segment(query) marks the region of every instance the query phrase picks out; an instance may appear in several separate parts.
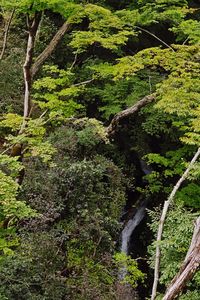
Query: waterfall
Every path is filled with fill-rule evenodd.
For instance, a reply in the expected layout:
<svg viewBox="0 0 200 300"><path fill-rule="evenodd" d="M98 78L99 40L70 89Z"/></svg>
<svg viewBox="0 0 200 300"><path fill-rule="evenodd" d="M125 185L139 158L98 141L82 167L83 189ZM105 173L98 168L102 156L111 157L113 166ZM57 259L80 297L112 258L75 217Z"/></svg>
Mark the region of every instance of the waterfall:
<svg viewBox="0 0 200 300"><path fill-rule="evenodd" d="M125 253L126 255L130 254L128 253L129 247L129 242L132 234L135 229L140 223L143 219L145 215L145 212L147 201L143 201L143 202L139 208L138 209L136 213L127 223L124 228L122 232L121 238L122 238L121 248L121 252ZM125 266L121 268L119 274L119 279L122 280L124 279L127 274L127 270Z"/></svg>
<svg viewBox="0 0 200 300"><path fill-rule="evenodd" d="M139 224L141 222L145 215L145 211L146 205L143 203L138 209L136 213L133 217L133 218L128 221L122 232L122 237L121 252L123 252L128 255L128 247L130 238L134 230Z"/></svg>
<svg viewBox="0 0 200 300"><path fill-rule="evenodd" d="M135 229L140 223L143 219L145 215L146 205L147 207L148 200L146 200L141 203L136 212L133 216L126 224L123 230L122 229L121 240L122 238L121 247L121 252L125 253L127 256L129 253L129 243L131 236ZM152 171L151 166L150 168L144 160L140 160L140 164L141 168L145 175L147 175L151 173ZM119 273L119 279L122 280L123 280L127 273L127 270L125 266L123 267L122 267Z"/></svg>

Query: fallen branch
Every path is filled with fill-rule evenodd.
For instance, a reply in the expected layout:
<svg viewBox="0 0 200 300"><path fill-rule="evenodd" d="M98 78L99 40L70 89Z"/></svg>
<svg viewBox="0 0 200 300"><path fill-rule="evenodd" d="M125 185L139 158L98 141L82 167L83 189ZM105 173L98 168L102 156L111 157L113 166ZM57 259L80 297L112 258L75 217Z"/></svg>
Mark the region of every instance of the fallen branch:
<svg viewBox="0 0 200 300"><path fill-rule="evenodd" d="M155 95L153 94L146 96L139 101L134 105L129 108L126 109L116 114L113 118L110 124L107 128L107 131L108 135L112 135L115 132L116 128L121 120L137 112L143 107L152 102L155 100Z"/></svg>
<svg viewBox="0 0 200 300"><path fill-rule="evenodd" d="M159 222L159 226L157 236L156 256L155 262L154 279L152 291L151 300L154 300L156 297L158 281L159 281L159 276L160 258L161 254L160 245L161 240L163 231L164 224L169 207L172 202L174 198L176 193L180 187L181 185L187 177L192 167L197 160L200 154L200 149L199 147L196 153L190 163L188 167L185 171L181 178L178 181L174 187L167 201L165 201L161 217Z"/></svg>
<svg viewBox="0 0 200 300"><path fill-rule="evenodd" d="M171 300L175 298L183 289L186 285L188 281L192 279L192 278L198 269L200 265L200 217L198 217L196 221L192 239L189 249L183 264L179 272L174 278L168 288L163 299L164 300Z"/></svg>

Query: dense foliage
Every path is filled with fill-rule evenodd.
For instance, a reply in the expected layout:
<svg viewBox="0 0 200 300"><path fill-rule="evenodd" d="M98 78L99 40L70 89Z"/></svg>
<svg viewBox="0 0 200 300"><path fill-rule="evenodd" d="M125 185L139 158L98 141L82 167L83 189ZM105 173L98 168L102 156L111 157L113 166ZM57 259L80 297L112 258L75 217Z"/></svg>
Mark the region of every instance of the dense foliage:
<svg viewBox="0 0 200 300"><path fill-rule="evenodd" d="M150 297L153 265L155 257L155 237L162 204L188 165L200 143L200 1L190 0L133 0L129 1L101 0L97 1L27 0L14 1L0 0L0 47L1 51L0 66L1 83L0 88L0 255L0 300L42 299L55 300L125 299L125 294L139 285L139 298ZM177 193L167 218L161 244L161 263L158 299L162 298L167 286L180 268L189 247L193 230L193 223L199 214L200 206L200 165L197 161ZM135 207L143 200L147 200L149 211L144 228L140 227L143 253L131 257L119 252L120 246L121 217L124 210L128 209L123 220L131 218ZM146 95L153 95L156 100L118 123L111 137L105 129L115 114L133 105ZM198 300L200 280L198 271L179 297L180 300ZM125 267L128 272L123 281L119 279L119 270ZM28 115L24 114L23 101L25 108L27 99L30 106ZM149 267L142 268L142 261L148 259ZM63 35L60 31L63 24L67 26ZM43 59L35 74L34 67ZM38 25L34 36L34 27L38 20ZM145 288L145 295L140 292L141 288ZM28 90L28 99L23 93Z"/></svg>

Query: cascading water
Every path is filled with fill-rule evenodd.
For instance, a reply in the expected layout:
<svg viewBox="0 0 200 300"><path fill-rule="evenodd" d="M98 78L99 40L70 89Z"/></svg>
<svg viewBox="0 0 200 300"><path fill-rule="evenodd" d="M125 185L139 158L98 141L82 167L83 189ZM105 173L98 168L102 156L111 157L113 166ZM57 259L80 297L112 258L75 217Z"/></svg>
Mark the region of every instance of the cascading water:
<svg viewBox="0 0 200 300"><path fill-rule="evenodd" d="M127 256L129 253L129 242L132 234L135 229L140 223L143 219L145 215L145 211L147 203L147 201L144 201L138 209L135 215L128 221L123 230L121 235L122 239L121 248L121 252L125 253ZM122 280L124 279L127 273L127 271L126 267L124 267L120 270L119 275L119 279Z"/></svg>
<svg viewBox="0 0 200 300"><path fill-rule="evenodd" d="M143 202L143 203L138 209L136 213L133 217L133 218L128 221L122 232L122 239L121 252L123 252L126 254L128 254L128 247L130 238L134 230L139 224L142 220L144 218L145 214L146 203Z"/></svg>
<svg viewBox="0 0 200 300"><path fill-rule="evenodd" d="M138 226L145 216L147 204L149 202L146 200L141 203L136 212L133 216L127 223L124 228L121 235L122 242L121 243L121 252L125 253L127 256L129 253L129 243L131 236L133 233L136 227ZM140 162L141 168L145 175L150 174L152 171L152 169L148 166L144 160L140 160ZM127 271L126 267L122 267L119 273L119 279L122 280L124 279L127 273Z"/></svg>

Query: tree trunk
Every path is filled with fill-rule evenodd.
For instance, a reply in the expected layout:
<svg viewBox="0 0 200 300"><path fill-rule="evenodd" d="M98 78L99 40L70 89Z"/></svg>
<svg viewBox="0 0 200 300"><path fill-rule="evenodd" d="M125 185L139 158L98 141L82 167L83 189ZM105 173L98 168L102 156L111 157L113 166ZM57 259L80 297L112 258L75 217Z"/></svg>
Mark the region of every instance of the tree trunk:
<svg viewBox="0 0 200 300"><path fill-rule="evenodd" d="M25 61L23 66L24 80L25 86L24 105L24 122L29 115L30 113L31 107L30 92L32 80L31 69L33 59L34 45L36 35L37 31L40 21L41 17L41 13L36 11L32 24L28 16L28 26L29 26L28 30L29 34L28 39L27 48Z"/></svg>
<svg viewBox="0 0 200 300"><path fill-rule="evenodd" d="M183 264L178 274L175 276L167 290L163 300L171 300L178 296L179 294L183 289L186 285L189 280L191 280L194 275L199 268L200 264L200 217L197 218L195 226L193 236L190 247L187 254Z"/></svg>
<svg viewBox="0 0 200 300"><path fill-rule="evenodd" d="M30 94L33 76L38 72L41 66L44 62L51 54L56 47L58 43L66 32L71 28L71 24L66 21L54 36L49 44L41 54L39 55L34 64L33 63L33 57L35 41L37 35L37 31L39 26L42 15L42 12L36 12L33 20L30 20L29 16L27 17L28 29L28 34L29 32L28 38L26 56L25 61L23 67L24 81L25 85L24 104L24 114L23 123L20 130L19 134L22 133L26 125L26 119L30 116L31 110L31 101ZM19 143L13 146L11 152L11 156L19 156L19 160L22 161L23 159L22 151L23 145ZM20 184L22 184L24 175L24 170L22 170L16 180Z"/></svg>
<svg viewBox="0 0 200 300"><path fill-rule="evenodd" d="M29 16L27 16L28 30L29 35L28 36L26 55L25 61L23 66L24 82L25 86L24 101L24 107L23 122L19 133L20 135L23 131L26 125L26 121L29 116L31 109L31 104L30 91L32 82L31 69L33 59L34 45L36 35L38 27L40 22L41 16L41 12L36 12L34 16L33 20L30 20ZM19 158L19 162L23 160L23 156L22 152L23 144L19 143L14 145L13 146L11 150L11 156L15 157L16 156L20 157ZM18 178L17 176L16 182L20 185L22 184L24 176L24 169L22 169L19 173Z"/></svg>

